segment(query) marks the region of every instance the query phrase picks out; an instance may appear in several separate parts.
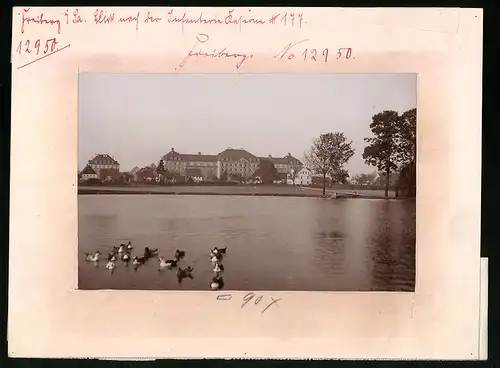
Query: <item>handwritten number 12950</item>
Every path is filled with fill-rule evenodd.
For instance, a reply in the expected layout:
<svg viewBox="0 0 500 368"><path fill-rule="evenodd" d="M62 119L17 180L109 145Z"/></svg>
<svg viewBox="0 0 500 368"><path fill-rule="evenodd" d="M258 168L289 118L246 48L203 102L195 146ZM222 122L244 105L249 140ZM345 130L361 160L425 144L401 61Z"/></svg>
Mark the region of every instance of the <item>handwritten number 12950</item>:
<svg viewBox="0 0 500 368"><path fill-rule="evenodd" d="M40 54L41 51L45 54L54 52L58 42L55 38L51 38L46 40L44 45L40 39L34 40L30 40L20 41L16 50L16 53L20 55L23 53L31 54L32 52L36 51L36 55ZM42 47L43 44L43 49Z"/></svg>

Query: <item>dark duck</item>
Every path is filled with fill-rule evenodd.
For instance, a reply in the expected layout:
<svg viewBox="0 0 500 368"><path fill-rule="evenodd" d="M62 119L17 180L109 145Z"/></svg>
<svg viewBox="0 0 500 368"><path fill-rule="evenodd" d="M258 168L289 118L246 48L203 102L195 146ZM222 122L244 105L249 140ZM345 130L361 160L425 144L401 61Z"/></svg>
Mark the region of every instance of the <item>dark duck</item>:
<svg viewBox="0 0 500 368"><path fill-rule="evenodd" d="M180 268L177 270L177 274L178 282L181 283L184 278L188 278L193 279L192 273L194 269L190 266L189 266L185 269Z"/></svg>
<svg viewBox="0 0 500 368"><path fill-rule="evenodd" d="M179 250L177 249L175 253L174 258L178 261L185 257L185 251Z"/></svg>
<svg viewBox="0 0 500 368"><path fill-rule="evenodd" d="M144 254L144 258L145 256L146 260L153 257L157 255L158 249L151 249L147 247L145 247Z"/></svg>

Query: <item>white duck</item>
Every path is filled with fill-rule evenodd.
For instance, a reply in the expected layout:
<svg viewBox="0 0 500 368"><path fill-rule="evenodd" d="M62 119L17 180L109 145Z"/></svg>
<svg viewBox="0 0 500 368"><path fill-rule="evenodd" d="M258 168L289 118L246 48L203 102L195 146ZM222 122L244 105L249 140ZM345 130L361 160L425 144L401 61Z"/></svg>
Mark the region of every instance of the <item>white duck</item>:
<svg viewBox="0 0 500 368"><path fill-rule="evenodd" d="M127 245L127 249L130 250L133 248L131 244L131 241L129 241Z"/></svg>
<svg viewBox="0 0 500 368"><path fill-rule="evenodd" d="M212 290L216 290L220 289L224 286L224 282L223 282L222 278L218 277L214 277L211 282L210 286Z"/></svg>
<svg viewBox="0 0 500 368"><path fill-rule="evenodd" d="M123 244L121 244L118 250L118 253L124 253L126 248L127 247Z"/></svg>
<svg viewBox="0 0 500 368"><path fill-rule="evenodd" d="M173 260L165 260L165 258L160 256L158 260L160 268L165 268L176 267L177 265L177 261Z"/></svg>
<svg viewBox="0 0 500 368"><path fill-rule="evenodd" d="M98 250L94 255L86 253L86 260L92 262L97 262L101 253Z"/></svg>
<svg viewBox="0 0 500 368"><path fill-rule="evenodd" d="M109 261L106 265L106 269L111 270L109 271L113 272L115 268L116 270L116 266L114 261Z"/></svg>

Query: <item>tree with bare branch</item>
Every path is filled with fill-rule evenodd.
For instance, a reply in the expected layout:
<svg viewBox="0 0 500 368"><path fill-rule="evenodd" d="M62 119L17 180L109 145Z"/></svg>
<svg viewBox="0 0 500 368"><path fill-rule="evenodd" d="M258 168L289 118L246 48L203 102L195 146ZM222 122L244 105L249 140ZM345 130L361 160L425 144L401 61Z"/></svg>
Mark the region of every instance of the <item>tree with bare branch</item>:
<svg viewBox="0 0 500 368"><path fill-rule="evenodd" d="M323 179L323 196L326 196L326 179L329 175L334 181L341 182L345 182L349 175L344 166L354 154L356 152L352 147L352 141L348 141L344 134L340 132L330 133L322 134L314 140L311 149L303 155L307 164L316 174L320 174Z"/></svg>

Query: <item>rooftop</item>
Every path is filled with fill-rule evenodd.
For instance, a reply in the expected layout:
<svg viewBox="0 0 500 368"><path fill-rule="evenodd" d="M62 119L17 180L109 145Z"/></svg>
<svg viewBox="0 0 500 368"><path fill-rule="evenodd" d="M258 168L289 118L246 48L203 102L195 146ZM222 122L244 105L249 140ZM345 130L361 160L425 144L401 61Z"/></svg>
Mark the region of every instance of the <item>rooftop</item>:
<svg viewBox="0 0 500 368"><path fill-rule="evenodd" d="M242 159L240 158L244 158L250 160L254 159L258 159L258 157L243 149L237 149L229 148L219 153L217 156L219 159L222 158L228 159L232 161L236 161Z"/></svg>
<svg viewBox="0 0 500 368"><path fill-rule="evenodd" d="M199 152L196 154L181 154L177 152L172 147L171 151L166 154L161 158L164 160L168 162L170 158L174 157L178 158L182 161L186 161L207 162L217 162L217 156L215 155L204 155Z"/></svg>
<svg viewBox="0 0 500 368"><path fill-rule="evenodd" d="M110 164L119 165L119 164L113 157L108 154L97 154L88 162L91 164Z"/></svg>
<svg viewBox="0 0 500 368"><path fill-rule="evenodd" d="M80 174L92 174L96 175L97 174L93 168L89 165L87 165L81 172Z"/></svg>

